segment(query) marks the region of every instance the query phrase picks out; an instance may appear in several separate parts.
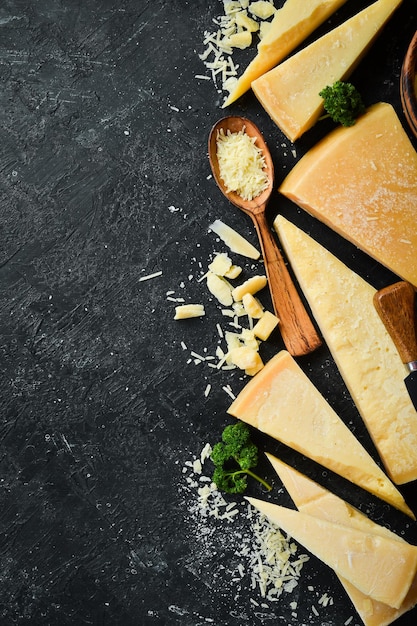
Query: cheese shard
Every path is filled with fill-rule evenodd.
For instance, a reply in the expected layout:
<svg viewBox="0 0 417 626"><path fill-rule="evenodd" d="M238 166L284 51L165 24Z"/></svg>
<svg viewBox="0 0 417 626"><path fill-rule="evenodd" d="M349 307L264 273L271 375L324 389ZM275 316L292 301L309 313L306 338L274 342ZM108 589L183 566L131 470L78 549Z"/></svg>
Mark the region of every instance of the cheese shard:
<svg viewBox="0 0 417 626"><path fill-rule="evenodd" d="M401 494L323 397L291 356L286 350L282 350L270 360L258 374L246 384L228 409L228 413L287 445L380 498L413 518L413 513L406 504Z"/></svg>
<svg viewBox="0 0 417 626"><path fill-rule="evenodd" d="M404 383L405 369L393 342L373 304L374 288L317 242L281 215L274 220L274 226L294 271L296 277L348 389L365 424L390 478L398 485L417 479L417 415Z"/></svg>
<svg viewBox="0 0 417 626"><path fill-rule="evenodd" d="M266 35L262 39L258 45L257 55L248 66L237 82L223 105L225 107L231 104L247 91L249 90L253 81L271 69L281 61L334 12L344 4L347 0L287 0L281 9L277 10Z"/></svg>
<svg viewBox="0 0 417 626"><path fill-rule="evenodd" d="M337 81L346 79L357 65L402 0L378 0L306 47L253 82L252 88L259 101L273 120L290 140L294 141L314 125L323 113L323 99L318 93L325 87Z"/></svg>
<svg viewBox="0 0 417 626"><path fill-rule="evenodd" d="M393 107L386 103L376 103L352 127L335 129L303 156L284 180L279 189L281 193L364 251L403 279L417 286L417 231L416 227L417 185L417 153L403 128Z"/></svg>
<svg viewBox="0 0 417 626"><path fill-rule="evenodd" d="M384 526L378 525L358 510L314 481L274 456L267 454L269 460L298 509L313 516L333 522L350 526L364 531L387 536L400 541L405 541ZM417 605L417 575L415 575L410 587L400 607L397 609L375 600L363 593L343 577L339 577L341 582L355 607L365 626L387 626Z"/></svg>
<svg viewBox="0 0 417 626"><path fill-rule="evenodd" d="M319 518L305 513L253 498L246 498L251 504L323 562L367 596L399 610L409 590L417 570L417 547L382 534L377 534Z"/></svg>
<svg viewBox="0 0 417 626"><path fill-rule="evenodd" d="M209 229L219 236L222 241L234 252L243 256L257 260L260 256L260 252L247 240L231 227L218 219L209 225Z"/></svg>

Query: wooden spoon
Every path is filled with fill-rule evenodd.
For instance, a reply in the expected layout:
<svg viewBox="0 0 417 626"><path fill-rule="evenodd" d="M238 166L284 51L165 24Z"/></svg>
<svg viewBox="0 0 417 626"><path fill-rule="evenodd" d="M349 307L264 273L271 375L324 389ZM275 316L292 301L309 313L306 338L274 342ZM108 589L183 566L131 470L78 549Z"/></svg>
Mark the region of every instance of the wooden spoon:
<svg viewBox="0 0 417 626"><path fill-rule="evenodd" d="M215 180L220 189L230 202L242 210L251 217L255 226L259 240L264 261L273 305L276 314L280 321L279 326L285 346L289 353L294 356L299 356L307 354L313 351L321 345L321 341L313 324L303 304L276 243L266 219L265 210L273 189L274 179L274 169L272 159L268 148L258 128L249 120L243 117L229 116L218 121L213 127L210 133L208 147L209 160ZM269 181L268 187L252 200L245 200L234 191L227 191L220 175L220 170L217 155L217 135L220 129L234 133L243 131L251 137L256 137L255 145L262 150L266 165Z"/></svg>

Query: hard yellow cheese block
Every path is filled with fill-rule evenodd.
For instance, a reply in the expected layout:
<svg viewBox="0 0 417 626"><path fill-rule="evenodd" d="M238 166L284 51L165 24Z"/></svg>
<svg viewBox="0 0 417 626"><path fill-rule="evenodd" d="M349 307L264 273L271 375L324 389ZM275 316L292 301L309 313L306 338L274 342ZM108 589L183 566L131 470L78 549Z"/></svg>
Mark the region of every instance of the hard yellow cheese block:
<svg viewBox="0 0 417 626"><path fill-rule="evenodd" d="M252 505L328 566L366 595L377 601L399 609L409 590L417 570L417 547L382 534L377 534L330 521L305 513L253 498L246 498Z"/></svg>
<svg viewBox="0 0 417 626"><path fill-rule="evenodd" d="M241 391L228 409L228 413L257 428L354 483L414 518L413 513L406 504L403 497L348 428L331 407L287 351L282 350L269 361L265 366Z"/></svg>
<svg viewBox="0 0 417 626"><path fill-rule="evenodd" d="M404 541L390 530L375 523L366 516L343 500L315 482L272 455L267 454L268 458L298 509L313 516L333 522L350 526L364 531L387 536L400 541ZM415 575L408 591L400 607L396 609L373 599L363 593L349 581L339 576L341 582L355 607L365 626L387 626L411 609L417 604L417 575ZM395 569L392 576L397 577Z"/></svg>
<svg viewBox="0 0 417 626"><path fill-rule="evenodd" d="M223 107L228 106L249 90L253 81L275 66L283 59L335 11L347 1L345 0L287 0L282 8L277 10L267 33L259 43L257 55L248 66L237 82L233 90L225 101Z"/></svg>
<svg viewBox="0 0 417 626"><path fill-rule="evenodd" d="M293 142L314 125L323 113L323 99L318 93L325 87L348 77L391 16L402 0L379 0L306 47L254 81L251 86L258 99L267 112L288 138Z"/></svg>
<svg viewBox="0 0 417 626"><path fill-rule="evenodd" d="M417 286L417 238L416 217L417 195L417 154L403 128L393 107L386 103L379 103L372 106L352 127L336 129L304 155L281 184L279 191L402 278Z"/></svg>
<svg viewBox="0 0 417 626"><path fill-rule="evenodd" d="M393 342L373 304L374 288L313 239L282 216L277 216L274 225L299 283L304 293L325 340L382 460L387 473L395 483L401 484L417 479L417 413L411 401L404 383L406 371Z"/></svg>

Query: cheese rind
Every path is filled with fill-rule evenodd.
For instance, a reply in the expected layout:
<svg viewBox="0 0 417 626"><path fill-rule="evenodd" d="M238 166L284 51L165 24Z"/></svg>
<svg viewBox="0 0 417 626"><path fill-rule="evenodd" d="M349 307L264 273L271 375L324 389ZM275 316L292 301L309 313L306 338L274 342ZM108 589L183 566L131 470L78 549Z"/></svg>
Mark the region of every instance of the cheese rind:
<svg viewBox="0 0 417 626"><path fill-rule="evenodd" d="M417 204L417 153L404 130L393 107L386 103L379 103L372 106L352 127L335 129L303 156L284 180L279 189L281 193L364 251L399 276L417 286L417 236L415 208Z"/></svg>
<svg viewBox="0 0 417 626"><path fill-rule="evenodd" d="M304 48L273 69L251 83L252 88L259 101L273 120L290 140L294 141L314 125L323 113L323 99L319 94L322 89L338 80L346 79L360 61L380 31L402 0L378 0L331 31Z"/></svg>
<svg viewBox="0 0 417 626"><path fill-rule="evenodd" d="M274 225L297 279L348 389L373 441L388 474L395 483L400 484L417 479L417 415L404 383L405 369L394 343L374 307L373 298L376 290L368 283L312 238L282 216L277 216Z"/></svg>
<svg viewBox="0 0 417 626"><path fill-rule="evenodd" d="M399 541L405 541L389 529L374 522L358 510L317 483L271 454L266 455L298 509L311 515L333 522L347 525L365 531L385 535ZM341 576L339 578L362 620L365 626L388 626L402 615L413 608L417 603L417 575L416 575L400 607L396 609L370 598Z"/></svg>
<svg viewBox="0 0 417 626"><path fill-rule="evenodd" d="M409 590L417 570L417 547L385 535L365 531L342 524L336 523L278 505L253 498L247 498L248 501L293 538L364 594L378 601L397 609L401 606ZM395 576L391 575L395 570Z"/></svg>
<svg viewBox="0 0 417 626"><path fill-rule="evenodd" d="M287 351L283 350L270 360L255 378L251 379L238 395L229 408L228 413L273 437L361 487L412 517L414 517L401 494L323 397Z"/></svg>
<svg viewBox="0 0 417 626"><path fill-rule="evenodd" d="M275 66L309 35L334 12L347 1L345 0L287 0L282 8L277 10L266 35L262 39L258 46L257 56L253 59L237 82L222 107L228 106L249 90L253 81Z"/></svg>

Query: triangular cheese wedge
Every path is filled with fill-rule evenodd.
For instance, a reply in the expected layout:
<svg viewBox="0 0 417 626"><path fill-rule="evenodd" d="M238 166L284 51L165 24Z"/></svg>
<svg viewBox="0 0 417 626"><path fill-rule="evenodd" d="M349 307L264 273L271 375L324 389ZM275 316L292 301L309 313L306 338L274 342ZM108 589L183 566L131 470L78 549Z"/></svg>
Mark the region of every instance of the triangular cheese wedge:
<svg viewBox="0 0 417 626"><path fill-rule="evenodd" d="M373 305L374 288L317 242L282 216L278 216L273 223L300 285L328 346L385 466L386 471L395 483L400 484L417 479L417 415L404 383L405 369L393 342Z"/></svg>
<svg viewBox="0 0 417 626"><path fill-rule="evenodd" d="M350 128L338 127L313 147L301 158L281 184L279 192L300 206L399 276L417 286L417 234L416 221L417 191L417 154L392 105L380 102L372 106Z"/></svg>
<svg viewBox="0 0 417 626"><path fill-rule="evenodd" d="M267 453L268 458L298 509L316 517L376 534L380 534L399 541L405 541L388 529L375 523L359 511L337 496L274 456ZM339 578L355 607L365 626L387 626L414 607L417 603L417 576L416 574L400 608L396 609L375 600L363 593L343 577ZM393 576L397 576L396 571Z"/></svg>
<svg viewBox="0 0 417 626"><path fill-rule="evenodd" d="M397 609L401 606L417 571L417 547L390 537L361 530L315 517L311 515L253 498L246 498L252 505L313 554L367 596Z"/></svg>
<svg viewBox="0 0 417 626"><path fill-rule="evenodd" d="M286 0L285 4L277 10L266 34L259 43L257 55L252 61L238 80L223 106L228 106L249 90L253 81L275 66L291 52L334 12L346 2L346 0Z"/></svg>
<svg viewBox="0 0 417 626"><path fill-rule="evenodd" d="M357 65L402 0L378 0L342 24L304 48L288 59L253 82L252 88L259 101L274 121L291 141L295 140L315 124L323 111L323 99L319 94L322 89L338 80L346 79Z"/></svg>
<svg viewBox="0 0 417 626"><path fill-rule="evenodd" d="M354 483L414 518L400 493L320 393L287 351L283 350L273 357L257 375L247 383L228 409L228 413L257 428Z"/></svg>

